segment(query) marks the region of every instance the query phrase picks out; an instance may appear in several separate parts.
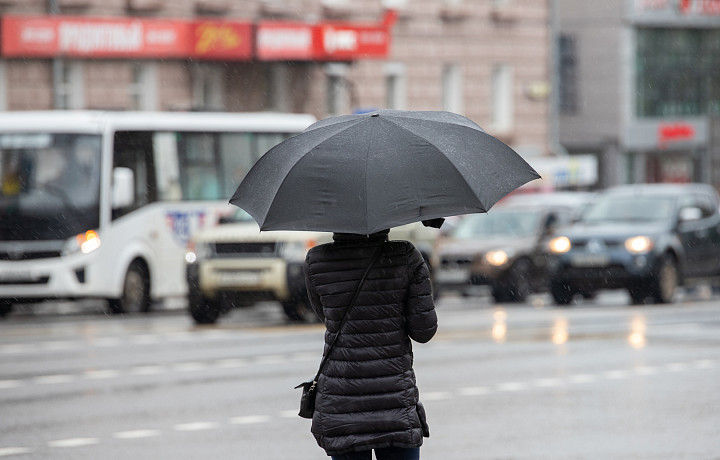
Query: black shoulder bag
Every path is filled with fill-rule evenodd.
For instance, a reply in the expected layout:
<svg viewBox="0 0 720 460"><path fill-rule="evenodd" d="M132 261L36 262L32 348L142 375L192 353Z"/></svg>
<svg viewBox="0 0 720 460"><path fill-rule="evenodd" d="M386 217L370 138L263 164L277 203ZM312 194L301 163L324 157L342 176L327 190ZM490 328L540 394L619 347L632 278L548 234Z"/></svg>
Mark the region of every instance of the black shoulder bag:
<svg viewBox="0 0 720 460"><path fill-rule="evenodd" d="M322 360L317 373L313 379L302 383L295 387L295 389L302 388L302 392L300 404L299 417L312 419L315 408L316 388L319 378L323 369L326 364L332 350L338 339L343 328L346 323L364 282L371 268L380 256L384 244L380 244L376 250L370 262L356 288L352 298L335 336L329 346Z"/></svg>

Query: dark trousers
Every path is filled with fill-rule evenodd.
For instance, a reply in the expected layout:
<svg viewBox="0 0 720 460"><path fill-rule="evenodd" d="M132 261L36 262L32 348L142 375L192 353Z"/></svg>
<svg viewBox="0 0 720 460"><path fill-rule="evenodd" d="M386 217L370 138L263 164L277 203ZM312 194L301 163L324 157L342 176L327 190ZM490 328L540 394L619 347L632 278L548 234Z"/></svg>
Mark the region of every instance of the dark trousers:
<svg viewBox="0 0 720 460"><path fill-rule="evenodd" d="M392 448L375 449L375 456L377 460L419 460L420 456L419 454L420 448ZM370 450L345 454L338 456L332 456L332 460L372 460L372 451Z"/></svg>

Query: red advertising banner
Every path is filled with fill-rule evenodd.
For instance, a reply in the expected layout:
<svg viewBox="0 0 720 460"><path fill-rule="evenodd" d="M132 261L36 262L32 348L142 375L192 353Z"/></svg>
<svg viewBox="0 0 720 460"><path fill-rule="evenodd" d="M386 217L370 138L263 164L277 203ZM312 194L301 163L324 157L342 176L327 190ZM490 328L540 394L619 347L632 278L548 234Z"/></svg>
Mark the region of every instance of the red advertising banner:
<svg viewBox="0 0 720 460"><path fill-rule="evenodd" d="M212 21L197 21L192 24L194 34L191 41L190 56L200 59L245 60L250 60L253 55L253 35L252 24L248 22Z"/></svg>
<svg viewBox="0 0 720 460"><path fill-rule="evenodd" d="M98 18L59 16L5 16L1 19L0 52L4 57L53 57L57 56L107 58L121 57L138 58L149 58L153 57L172 58L192 57L211 59L250 59L252 52L252 27L250 23L235 22L201 21L194 22L177 20L114 18Z"/></svg>
<svg viewBox="0 0 720 460"><path fill-rule="evenodd" d="M388 29L381 25L375 26L360 26L336 24L320 24L315 27L315 58L319 60L350 60L365 57L375 57L382 58L387 56L389 52L390 36Z"/></svg>
<svg viewBox="0 0 720 460"><path fill-rule="evenodd" d="M361 58L385 58L389 53L391 32L394 16L390 14L377 24L363 25L348 23L324 23L316 24L264 21L254 27L252 22L208 20L191 21L149 18L108 18L65 16L21 16L7 15L0 18L0 55L6 57L56 57L60 56L98 58L185 58L231 60L249 60L255 58L262 60L350 60Z"/></svg>
<svg viewBox="0 0 720 460"><path fill-rule="evenodd" d="M257 25L256 32L256 57L261 60L310 60L314 57L313 34L313 26L305 23L281 22L261 22Z"/></svg>

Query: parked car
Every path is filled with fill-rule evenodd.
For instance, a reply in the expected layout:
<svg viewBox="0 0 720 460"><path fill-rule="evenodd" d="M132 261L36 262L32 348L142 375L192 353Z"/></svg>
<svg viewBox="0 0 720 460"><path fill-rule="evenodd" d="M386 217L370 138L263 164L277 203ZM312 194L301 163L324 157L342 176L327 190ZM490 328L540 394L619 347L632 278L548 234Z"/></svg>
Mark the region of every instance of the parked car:
<svg viewBox="0 0 720 460"><path fill-rule="evenodd" d="M197 232L190 242L186 256L186 268L188 288L188 310L195 322L199 324L215 323L221 315L236 307L250 306L259 301L268 300L279 302L288 318L294 321L311 321L317 318L308 303L304 277L303 266L307 252L314 245L332 241L332 234L324 232L284 231L260 231L256 222L246 213L239 208L220 225ZM428 262L439 230L425 227L418 223L391 229L390 238L409 240L415 244Z"/></svg>
<svg viewBox="0 0 720 460"><path fill-rule="evenodd" d="M569 192L529 194L516 195L502 201L485 214L469 214L458 221L450 233L439 240L435 253L436 260L433 281L436 292L459 291L462 295L472 286L485 285L490 287L493 298L498 302L516 302L525 300L529 293L543 291L547 288L545 244L558 226L569 223L592 197L591 193Z"/></svg>
<svg viewBox="0 0 720 460"><path fill-rule="evenodd" d="M672 302L677 287L692 280L720 277L720 221L718 193L711 186L702 184L642 184L611 188L600 194L585 210L577 223L564 229L549 244L550 289L556 304L568 305L576 294L584 290L615 289L627 289L634 304L644 303L648 297L658 304Z"/></svg>

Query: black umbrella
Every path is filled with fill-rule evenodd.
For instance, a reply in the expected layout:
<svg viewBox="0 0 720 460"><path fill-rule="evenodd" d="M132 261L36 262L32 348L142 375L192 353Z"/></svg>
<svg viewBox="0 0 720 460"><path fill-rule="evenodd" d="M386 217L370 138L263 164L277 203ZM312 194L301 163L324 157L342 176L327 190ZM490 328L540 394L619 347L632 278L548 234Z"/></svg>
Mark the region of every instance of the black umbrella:
<svg viewBox="0 0 720 460"><path fill-rule="evenodd" d="M259 224L262 230L308 230L366 234L413 222L469 213L484 212L507 194L529 181L541 177L516 152L465 117L450 112L381 110L373 113L333 117L314 123L303 132L282 142L270 150L254 164L229 202L246 210Z"/></svg>

